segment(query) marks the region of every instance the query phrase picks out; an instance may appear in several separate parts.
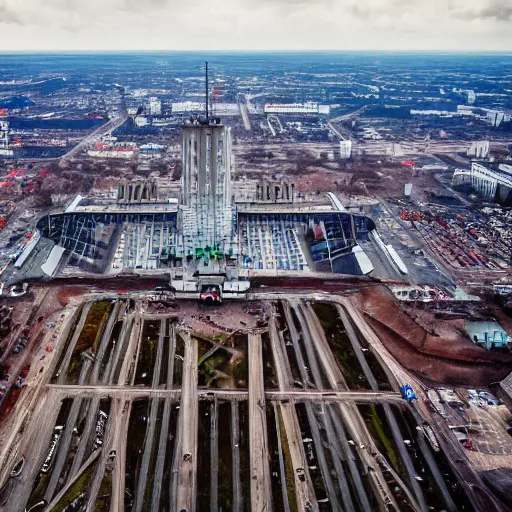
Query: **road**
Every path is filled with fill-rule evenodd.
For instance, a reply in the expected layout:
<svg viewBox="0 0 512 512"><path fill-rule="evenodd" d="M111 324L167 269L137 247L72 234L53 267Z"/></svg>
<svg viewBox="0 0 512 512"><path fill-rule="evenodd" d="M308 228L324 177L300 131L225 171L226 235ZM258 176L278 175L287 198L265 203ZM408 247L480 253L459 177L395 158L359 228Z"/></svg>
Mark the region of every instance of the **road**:
<svg viewBox="0 0 512 512"><path fill-rule="evenodd" d="M279 332L276 323L276 312L274 304L270 303L268 306L269 315L269 334L270 342L273 352L273 358L280 391L288 390L293 387L293 378L289 360L287 355L285 343L281 332Z"/></svg>
<svg viewBox="0 0 512 512"><path fill-rule="evenodd" d="M335 435L330 419L326 417L325 408L319 405L315 407L315 403L306 403L305 407L308 421L315 447L318 462L325 484L326 492L330 502L334 506L342 501L348 511L355 510L350 491L347 475L339 459L332 451L333 444L326 447L322 441L321 429L329 433L331 439L336 439L339 435L347 448L342 452L348 465L360 502L368 510L369 504L355 461L351 455L343 429ZM301 353L299 341L299 334L293 322L289 300L283 304L288 327L290 331L302 381L306 387L316 386L315 382L311 382ZM338 494L328 459L334 455L332 460L337 473Z"/></svg>
<svg viewBox="0 0 512 512"><path fill-rule="evenodd" d="M246 131L251 131L251 124L249 116L247 101L247 99L244 95L240 95L238 104L244 125Z"/></svg>
<svg viewBox="0 0 512 512"><path fill-rule="evenodd" d="M148 422L148 427L146 431L146 436L144 442L144 451L141 466L138 475L137 489L135 495L135 500L133 508L134 512L141 512L144 505L144 500L151 455L152 454L155 432L157 425L157 416L160 405L160 401L157 397L151 400L149 417ZM156 357L153 375L152 385L152 389L158 388L159 384L161 363L163 348L163 341L165 330L165 319L161 319Z"/></svg>
<svg viewBox="0 0 512 512"><path fill-rule="evenodd" d="M280 418L283 424L292 463L297 506L299 512L318 511L318 505L309 470L300 428L294 403L280 404L274 404L274 411L278 441L280 447L282 442L281 435ZM277 329L274 304L270 304L269 332L274 362L278 380L279 390L284 392L292 387L293 381L291 370L282 333ZM282 489L283 499L285 503L285 509L289 511L288 496L286 485L287 478L284 469L282 449L279 448ZM298 478L301 471L305 478Z"/></svg>
<svg viewBox="0 0 512 512"><path fill-rule="evenodd" d="M160 502L162 490L164 469L165 463L170 464L170 461L166 461L166 457L167 443L170 435L173 435L169 430L172 401L171 397L165 397L162 419L162 423L158 448L156 463L154 470L154 479L152 499L152 510L158 510L160 507ZM166 387L169 391L172 389L174 362L176 335L174 326L171 326L169 340L169 359L167 367Z"/></svg>
<svg viewBox="0 0 512 512"><path fill-rule="evenodd" d="M58 384L64 384L71 359L77 342L83 328L89 312L92 306L92 302L86 302L82 309L80 319L77 325L67 349L61 364L56 374Z"/></svg>
<svg viewBox="0 0 512 512"><path fill-rule="evenodd" d="M121 411L121 417L117 424L118 428L115 430L111 445L112 449L116 451L112 476L112 491L110 512L124 511L125 484L126 472L126 451L125 449L127 441L129 424L129 420L131 412L131 402L127 401L121 401L117 411Z"/></svg>
<svg viewBox="0 0 512 512"><path fill-rule="evenodd" d="M171 510L195 511L197 486L198 412L199 400L208 401L210 447L209 486L210 508L215 509L220 499L222 467L218 462L222 443L231 444L233 510L241 510L249 498L252 510L270 511L274 505L272 492L283 493L284 511L292 506L289 492L294 492L298 510L305 512L319 510L319 495L325 493L333 510L352 512L359 509L370 510L376 496L380 507L396 506L394 488L400 487L413 510L422 511L426 506L415 477L417 469L406 449L394 405L405 404L398 391L381 391L361 349L362 341L386 367L394 390L410 377L389 355L348 299L323 292L299 293L258 293L259 298L268 299L270 354L265 354L265 361L271 360L279 388L264 390L264 367L262 330L248 334L248 389L230 389L198 388L198 342L180 325L178 335L184 342L182 385L173 388L173 364L176 352L176 330L168 316L146 315L144 300L138 296L128 311L126 301L115 302L99 343L97 357L84 359L78 384L48 383L62 351L62 358L69 354L69 346L63 351L72 326L63 326L53 365L28 387L20 399L31 411L12 424L17 431L24 424L24 433L8 437L9 446L2 447L4 475L21 454L29 454L24 471L19 478L9 480L9 512L23 510L48 448L62 400L71 397L72 404L53 464L46 491L48 498L55 500L81 472L92 451L91 446L101 398L110 398L111 406L103 446L87 489L89 508L94 509L110 450L117 452L113 467L110 511L123 510L131 496L125 493L126 461L126 443L135 442L127 437L133 400L149 400L145 438L136 441L141 451L134 488L133 510L162 508L170 495ZM323 328L309 301L314 299L334 302L371 390L349 389ZM363 403L380 404L406 473L395 474L376 445L356 404ZM141 342L142 325L150 318L160 324L153 377L148 387L133 387L133 378ZM433 475L448 510L456 510L423 436L418 433L417 445ZM230 403L230 433L219 429L219 404L226 401ZM82 308L65 312L80 327L88 313ZM122 321L114 349L109 343L116 321ZM280 473L281 488L272 486L271 468ZM273 448L286 446L277 453L269 453L269 439ZM247 427L249 449L242 452ZM75 440L73 431L77 425L80 437ZM455 438L448 430L446 442ZM90 304L93 296L89 295L85 304Z"/></svg>
<svg viewBox="0 0 512 512"><path fill-rule="evenodd" d="M250 487L251 507L252 512L270 512L272 508L272 493L270 476L268 444L263 373L262 340L260 334L249 334L248 341L249 385L249 433L251 489Z"/></svg>
<svg viewBox="0 0 512 512"><path fill-rule="evenodd" d="M128 115L126 111L118 113L116 117L110 120L106 123L102 125L88 135L66 154L60 158L64 160L70 160L83 150L87 148L87 146L97 141L104 135L113 131L124 123L128 119Z"/></svg>
<svg viewBox="0 0 512 512"><path fill-rule="evenodd" d="M352 404L339 404L337 408L329 410L326 416L323 403L321 409L322 413L317 418L327 431L330 439L341 439L344 444L349 443L344 434L345 430L342 424L346 425L350 438L356 443L356 450L365 467L373 468L370 474L375 491L375 495L381 496L383 506L395 502L385 476L376 462L372 454L378 453L378 449L363 420L357 408ZM335 390L349 390L340 369L329 347L323 331L316 316L310 306L293 300L292 304L301 323L302 331L308 333L304 336L306 345L310 344L313 336L315 340L316 354L311 350L313 354L308 362L313 369L313 377L317 386L322 375L328 380L328 384ZM359 498L365 503L369 503L359 475L352 465L350 473L357 490ZM339 456L340 452L335 450L331 452L334 457Z"/></svg>
<svg viewBox="0 0 512 512"><path fill-rule="evenodd" d="M238 401L231 401L231 423L232 427L231 432L232 459L233 477L233 512L238 512L241 510L242 502L241 479L240 464L240 435L239 406Z"/></svg>
<svg viewBox="0 0 512 512"><path fill-rule="evenodd" d="M198 370L197 366L198 356L197 340L186 333L179 333L185 339L185 353L183 365L183 372L182 391L178 429L179 444L176 449L178 465L176 503L177 510L194 511L196 506L197 482L197 447L198 409L197 388Z"/></svg>

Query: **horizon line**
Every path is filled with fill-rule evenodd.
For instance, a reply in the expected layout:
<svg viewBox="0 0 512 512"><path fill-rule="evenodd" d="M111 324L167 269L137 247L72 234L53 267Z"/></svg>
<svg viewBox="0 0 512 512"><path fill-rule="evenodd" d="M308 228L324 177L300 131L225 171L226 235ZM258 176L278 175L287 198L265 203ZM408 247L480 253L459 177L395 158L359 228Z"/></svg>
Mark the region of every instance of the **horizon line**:
<svg viewBox="0 0 512 512"><path fill-rule="evenodd" d="M196 53L201 54L230 53L234 54L247 53L297 53L328 54L343 53L400 54L419 54L444 55L448 54L473 55L482 55L491 54L508 56L512 56L512 49L508 50L472 50L450 49L417 49L413 50L401 49L286 49L185 49L41 49L13 49L11 50L0 50L0 55L25 54L29 55L52 54L121 54L144 53Z"/></svg>

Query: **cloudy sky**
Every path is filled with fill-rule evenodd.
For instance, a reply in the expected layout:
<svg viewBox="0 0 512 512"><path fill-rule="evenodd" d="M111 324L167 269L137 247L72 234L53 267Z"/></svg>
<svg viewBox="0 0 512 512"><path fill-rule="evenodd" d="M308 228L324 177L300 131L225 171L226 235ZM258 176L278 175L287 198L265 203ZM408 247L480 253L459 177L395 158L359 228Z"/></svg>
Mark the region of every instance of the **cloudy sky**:
<svg viewBox="0 0 512 512"><path fill-rule="evenodd" d="M0 51L61 50L234 50L256 49L315 50L427 50L512 51L512 0L18 0L0 0Z"/></svg>

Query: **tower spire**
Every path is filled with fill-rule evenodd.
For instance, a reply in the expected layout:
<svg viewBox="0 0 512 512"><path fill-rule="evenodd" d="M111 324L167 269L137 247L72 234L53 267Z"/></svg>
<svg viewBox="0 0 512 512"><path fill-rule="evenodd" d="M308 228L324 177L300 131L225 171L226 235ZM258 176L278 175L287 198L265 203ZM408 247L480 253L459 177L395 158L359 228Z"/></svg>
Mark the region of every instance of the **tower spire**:
<svg viewBox="0 0 512 512"><path fill-rule="evenodd" d="M208 61L205 61L205 72L206 76L205 85L205 105L206 121L208 124L209 120L209 107L208 86Z"/></svg>

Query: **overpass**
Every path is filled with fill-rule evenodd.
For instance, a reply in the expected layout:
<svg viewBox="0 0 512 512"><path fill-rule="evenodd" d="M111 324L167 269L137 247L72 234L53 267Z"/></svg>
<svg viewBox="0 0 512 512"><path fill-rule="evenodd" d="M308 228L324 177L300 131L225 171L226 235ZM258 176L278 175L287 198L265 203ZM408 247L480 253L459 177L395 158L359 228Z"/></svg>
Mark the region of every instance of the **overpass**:
<svg viewBox="0 0 512 512"><path fill-rule="evenodd" d="M452 186L470 185L478 194L487 199L496 199L505 202L511 196L512 186L512 173L499 169L494 169L477 162L472 162L471 169L456 169L452 178Z"/></svg>

